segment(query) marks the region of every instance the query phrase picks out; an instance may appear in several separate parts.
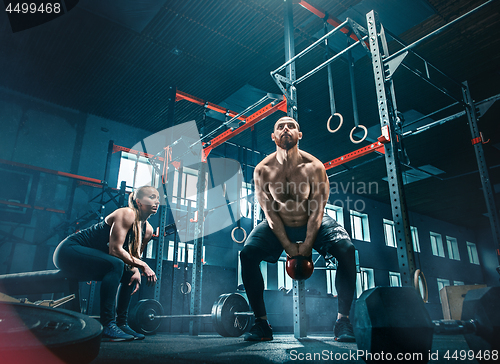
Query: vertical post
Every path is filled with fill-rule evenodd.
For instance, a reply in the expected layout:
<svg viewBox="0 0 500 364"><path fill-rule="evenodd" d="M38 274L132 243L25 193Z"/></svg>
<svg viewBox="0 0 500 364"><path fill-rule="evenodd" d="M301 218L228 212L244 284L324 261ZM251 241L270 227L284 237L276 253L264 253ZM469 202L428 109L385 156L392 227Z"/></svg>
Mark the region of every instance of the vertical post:
<svg viewBox="0 0 500 364"><path fill-rule="evenodd" d="M160 205L159 214L159 227L158 225L159 234L156 255L156 267L155 271L157 278L154 290L154 299L161 303L160 299L162 276L163 261L165 244L165 229L167 225L168 214L167 187L164 183L163 188L164 195L163 197L165 202ZM167 125L174 125L176 94L176 87L171 86L169 89L168 102ZM165 167L168 173L169 164L168 163ZM173 140L167 140L169 145Z"/></svg>
<svg viewBox="0 0 500 364"><path fill-rule="evenodd" d="M206 163L200 163L200 168L198 176L197 191L197 198L198 218L194 228L194 250L191 286L192 286L190 308L190 315L201 315L201 309L202 286L203 254L204 228L205 188L206 190L206 173L207 167ZM193 318L190 322L189 333L192 336L197 336L200 330L200 317Z"/></svg>
<svg viewBox="0 0 500 364"><path fill-rule="evenodd" d="M392 78L386 76L386 69L381 56L388 57L388 50L383 28L380 24L376 13L372 11L366 15L369 35L369 42L376 88L377 100L381 127L389 130L390 142L385 145L385 157L391 203L392 212L396 235L398 260L403 286L414 286L413 276L416 270L409 218L406 204L399 152L401 148L400 142L403 135L398 135L396 128L397 116Z"/></svg>
<svg viewBox="0 0 500 364"><path fill-rule="evenodd" d="M293 290L294 335L296 338L307 337L305 317L305 281L294 281ZM285 0L284 32L285 50L285 62L286 62L295 56L294 36L293 15L293 0ZM287 115L298 121L297 108L297 95L295 86L288 83L286 87L287 95ZM293 62L286 67L286 78L293 83L296 79L295 62Z"/></svg>
<svg viewBox="0 0 500 364"><path fill-rule="evenodd" d="M284 0L285 2L284 30L285 52L285 62L286 62L295 56L294 38L293 15L293 0ZM286 88L287 92L286 96L287 98L287 115L297 120L297 95L295 86L287 84ZM286 67L286 78L292 82L296 80L295 62L293 62Z"/></svg>
<svg viewBox="0 0 500 364"><path fill-rule="evenodd" d="M156 265L155 272L157 277L157 281L154 288L154 299L160 303L161 284L162 276L162 269L164 252L165 230L168 210L165 204L160 205L159 214L160 218L159 227L159 232L157 248L156 253Z"/></svg>
<svg viewBox="0 0 500 364"><path fill-rule="evenodd" d="M463 82L462 91L463 95L463 99L466 105L466 111L468 119L475 152L484 195L493 237L493 242L496 248L500 250L500 227L498 213L495 202L494 194L489 177L488 168L486 164L482 143L482 137L477 124L477 115L467 82ZM497 255L500 264L500 255Z"/></svg>

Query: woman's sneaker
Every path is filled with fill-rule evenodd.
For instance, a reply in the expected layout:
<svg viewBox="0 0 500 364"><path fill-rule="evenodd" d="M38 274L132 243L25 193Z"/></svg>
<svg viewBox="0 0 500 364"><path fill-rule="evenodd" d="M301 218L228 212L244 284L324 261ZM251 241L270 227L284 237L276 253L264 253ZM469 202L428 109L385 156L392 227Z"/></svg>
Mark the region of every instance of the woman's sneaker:
<svg viewBox="0 0 500 364"><path fill-rule="evenodd" d="M134 336L134 340L141 340L145 338L145 335L141 334L136 332L132 329L126 324L118 327L125 333L133 336Z"/></svg>
<svg viewBox="0 0 500 364"><path fill-rule="evenodd" d="M128 334L123 331L117 326L115 322L110 322L106 327L105 325L102 335L102 341L111 342L130 341L134 340L134 336Z"/></svg>
<svg viewBox="0 0 500 364"><path fill-rule="evenodd" d="M342 317L336 321L334 328L334 332L335 340L341 342L355 342L355 338L352 325L350 321L347 317Z"/></svg>
<svg viewBox="0 0 500 364"><path fill-rule="evenodd" d="M273 336L272 329L267 320L256 320L255 324L252 327L249 332L245 334L244 341L269 341L273 340Z"/></svg>

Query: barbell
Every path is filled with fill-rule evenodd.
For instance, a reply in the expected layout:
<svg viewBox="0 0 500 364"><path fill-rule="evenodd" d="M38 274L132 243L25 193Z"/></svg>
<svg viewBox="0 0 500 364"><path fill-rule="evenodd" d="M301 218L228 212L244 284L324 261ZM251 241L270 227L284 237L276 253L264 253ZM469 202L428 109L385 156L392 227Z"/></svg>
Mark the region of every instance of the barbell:
<svg viewBox="0 0 500 364"><path fill-rule="evenodd" d="M207 317L211 317L213 326L216 332L225 337L237 337L242 335L250 326L252 317L254 316L253 312L249 312L249 306L246 299L240 293L228 293L220 295L214 303L210 314L204 314L192 315L188 314L176 315L164 315L162 305L157 301L153 299L146 299L139 301L129 313L129 323L132 329L143 334L152 334L156 332L160 326L162 319L177 318L187 318L189 319Z"/></svg>

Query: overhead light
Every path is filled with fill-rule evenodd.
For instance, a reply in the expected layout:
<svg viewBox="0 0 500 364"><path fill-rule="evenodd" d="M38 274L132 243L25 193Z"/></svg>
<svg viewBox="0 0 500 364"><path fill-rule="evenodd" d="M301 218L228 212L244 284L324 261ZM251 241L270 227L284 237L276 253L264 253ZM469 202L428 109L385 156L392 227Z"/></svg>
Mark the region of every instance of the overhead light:
<svg viewBox="0 0 500 364"><path fill-rule="evenodd" d="M183 52L180 50L176 47L175 47L171 50L171 54L172 53L177 56L178 56Z"/></svg>

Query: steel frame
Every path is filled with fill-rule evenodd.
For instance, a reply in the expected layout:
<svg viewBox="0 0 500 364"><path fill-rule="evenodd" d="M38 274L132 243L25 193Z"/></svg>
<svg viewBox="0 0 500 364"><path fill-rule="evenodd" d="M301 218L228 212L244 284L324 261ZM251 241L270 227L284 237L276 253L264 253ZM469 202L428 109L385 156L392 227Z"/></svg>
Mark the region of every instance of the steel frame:
<svg viewBox="0 0 500 364"><path fill-rule="evenodd" d="M372 60L372 66L375 81L381 128L387 131L388 136L387 141L383 146L373 144L326 163L324 168L332 168L370 152L384 149L394 223L396 228L396 236L398 251L398 260L404 286L413 286L415 270L416 270L408 213L406 203L400 158L403 153L401 128L392 77L401 64L414 74L449 97L465 107L471 129L472 139L476 154L493 236L498 252L500 252L499 238L500 232L499 221L487 168L485 164L482 148L483 138L477 128L477 117L474 103L471 99L467 84L460 84L435 67L413 51L413 48L457 22L470 15L494 1L490 0L426 36L407 46L402 43L404 48L393 54L389 54L385 31L374 10L366 15L368 30L365 29L349 19L341 23L333 19L326 13L301 0L299 4L336 27L301 52L294 56L288 48L293 42L291 22L291 4L287 4L287 12L285 16L285 54L286 62L270 74L280 89L288 96L291 89L294 93L296 85L324 67L359 43L365 46L364 41L368 37L359 35L369 34L369 50ZM287 67L293 67L295 60L303 56L339 30L354 39L356 43L352 44L297 80L294 74L283 76L278 73ZM430 78L429 66L460 88L463 99L457 98ZM413 69L402 62L410 52L421 59L425 67L425 72ZM409 134L409 135L426 130L433 126L464 115L460 113L443 120L426 125ZM355 38L347 29L348 24L356 34ZM294 97L293 101L296 109L296 101ZM392 37L401 43L396 36Z"/></svg>

